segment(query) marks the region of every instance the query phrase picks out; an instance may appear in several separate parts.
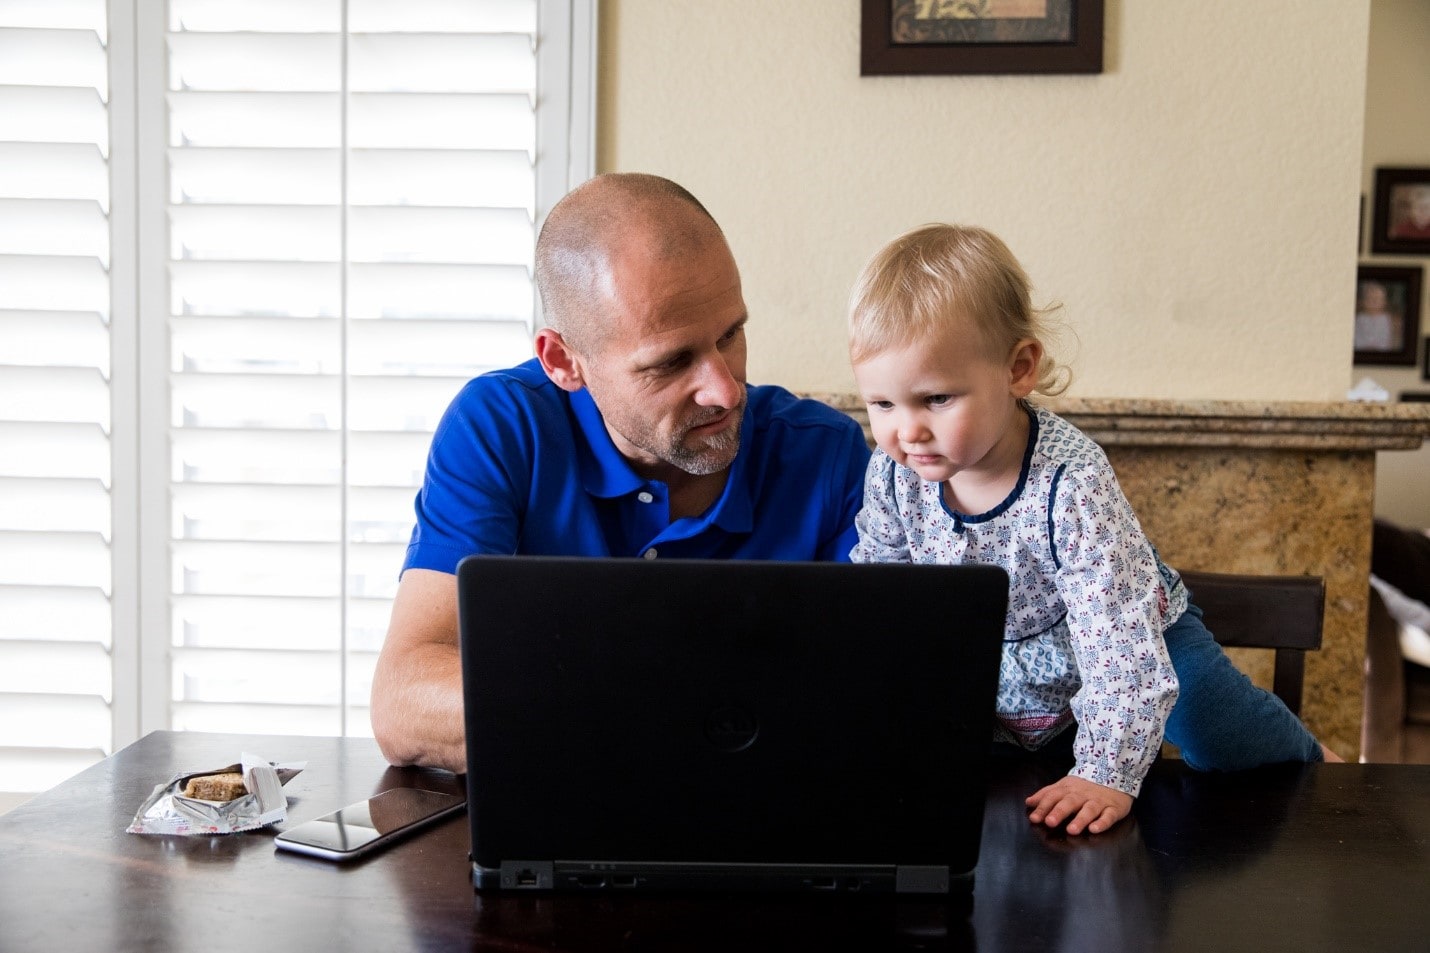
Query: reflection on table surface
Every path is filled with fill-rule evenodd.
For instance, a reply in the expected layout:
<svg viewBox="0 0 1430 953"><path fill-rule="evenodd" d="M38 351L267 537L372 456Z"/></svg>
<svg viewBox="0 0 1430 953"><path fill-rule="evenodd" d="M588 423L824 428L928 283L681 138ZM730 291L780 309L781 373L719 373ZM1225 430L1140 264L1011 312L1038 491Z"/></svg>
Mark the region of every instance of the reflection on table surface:
<svg viewBox="0 0 1430 953"><path fill-rule="evenodd" d="M1430 950L1430 765L1284 765L1233 775L1196 774L1178 762L1157 763L1129 819L1104 835L1074 838L1028 824L1021 800L1058 773L1048 765L1015 760L995 764L972 909L935 900L861 896L759 897L735 895L475 895L469 880L467 818L460 814L367 860L342 866L273 850L273 830L223 837L146 837L122 832L152 785L183 769L231 760L231 751L254 750L278 760L308 760L308 768L289 784L289 827L395 786L461 791L463 779L439 772L386 768L372 742L360 739L247 737L158 732L0 819L0 950L80 949L245 951L263 948L567 950L944 949L980 951Z"/></svg>

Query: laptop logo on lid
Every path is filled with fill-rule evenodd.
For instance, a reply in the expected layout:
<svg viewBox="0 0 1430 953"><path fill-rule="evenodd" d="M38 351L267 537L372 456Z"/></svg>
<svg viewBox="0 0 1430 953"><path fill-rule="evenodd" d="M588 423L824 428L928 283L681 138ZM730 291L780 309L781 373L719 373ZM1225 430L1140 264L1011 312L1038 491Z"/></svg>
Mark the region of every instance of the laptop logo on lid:
<svg viewBox="0 0 1430 953"><path fill-rule="evenodd" d="M723 706L710 712L705 721L705 734L708 741L719 750L734 753L747 749L755 742L760 727L754 716L744 709L732 706Z"/></svg>

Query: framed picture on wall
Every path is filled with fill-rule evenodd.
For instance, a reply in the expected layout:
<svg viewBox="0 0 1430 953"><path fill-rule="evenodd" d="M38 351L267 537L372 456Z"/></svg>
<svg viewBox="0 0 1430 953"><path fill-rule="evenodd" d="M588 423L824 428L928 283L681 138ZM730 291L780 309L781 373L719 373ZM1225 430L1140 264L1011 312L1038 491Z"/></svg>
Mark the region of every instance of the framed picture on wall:
<svg viewBox="0 0 1430 953"><path fill-rule="evenodd" d="M1374 187L1374 211L1371 246L1373 252L1395 254L1430 254L1430 168L1376 168Z"/></svg>
<svg viewBox="0 0 1430 953"><path fill-rule="evenodd" d="M1103 0L861 0L861 75L1040 73L1102 73L1103 56Z"/></svg>
<svg viewBox="0 0 1430 953"><path fill-rule="evenodd" d="M1354 364L1415 366L1420 336L1420 312L1422 271L1420 267L1394 267L1360 266L1358 270L1354 332Z"/></svg>

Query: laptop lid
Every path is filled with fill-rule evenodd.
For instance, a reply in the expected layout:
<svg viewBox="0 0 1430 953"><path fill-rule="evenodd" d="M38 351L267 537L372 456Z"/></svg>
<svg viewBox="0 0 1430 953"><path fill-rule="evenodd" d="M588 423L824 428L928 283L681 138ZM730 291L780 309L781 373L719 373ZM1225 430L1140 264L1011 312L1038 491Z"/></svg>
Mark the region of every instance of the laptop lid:
<svg viewBox="0 0 1430 953"><path fill-rule="evenodd" d="M698 888L943 893L969 889L978 854L1008 585L1005 572L995 567L497 556L473 556L457 568L473 873L477 888L542 889Z"/></svg>

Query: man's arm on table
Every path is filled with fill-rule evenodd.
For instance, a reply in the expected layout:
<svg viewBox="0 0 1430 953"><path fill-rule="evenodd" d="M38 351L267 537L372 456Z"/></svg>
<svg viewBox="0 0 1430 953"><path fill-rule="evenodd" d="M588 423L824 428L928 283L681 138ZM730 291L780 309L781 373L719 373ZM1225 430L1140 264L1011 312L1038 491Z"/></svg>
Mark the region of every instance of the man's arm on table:
<svg viewBox="0 0 1430 953"><path fill-rule="evenodd" d="M466 769L462 683L458 648L456 576L444 572L410 568L403 573L394 602L389 630L374 673L371 707L373 731L384 756L394 765L419 765L437 767L461 773Z"/></svg>

